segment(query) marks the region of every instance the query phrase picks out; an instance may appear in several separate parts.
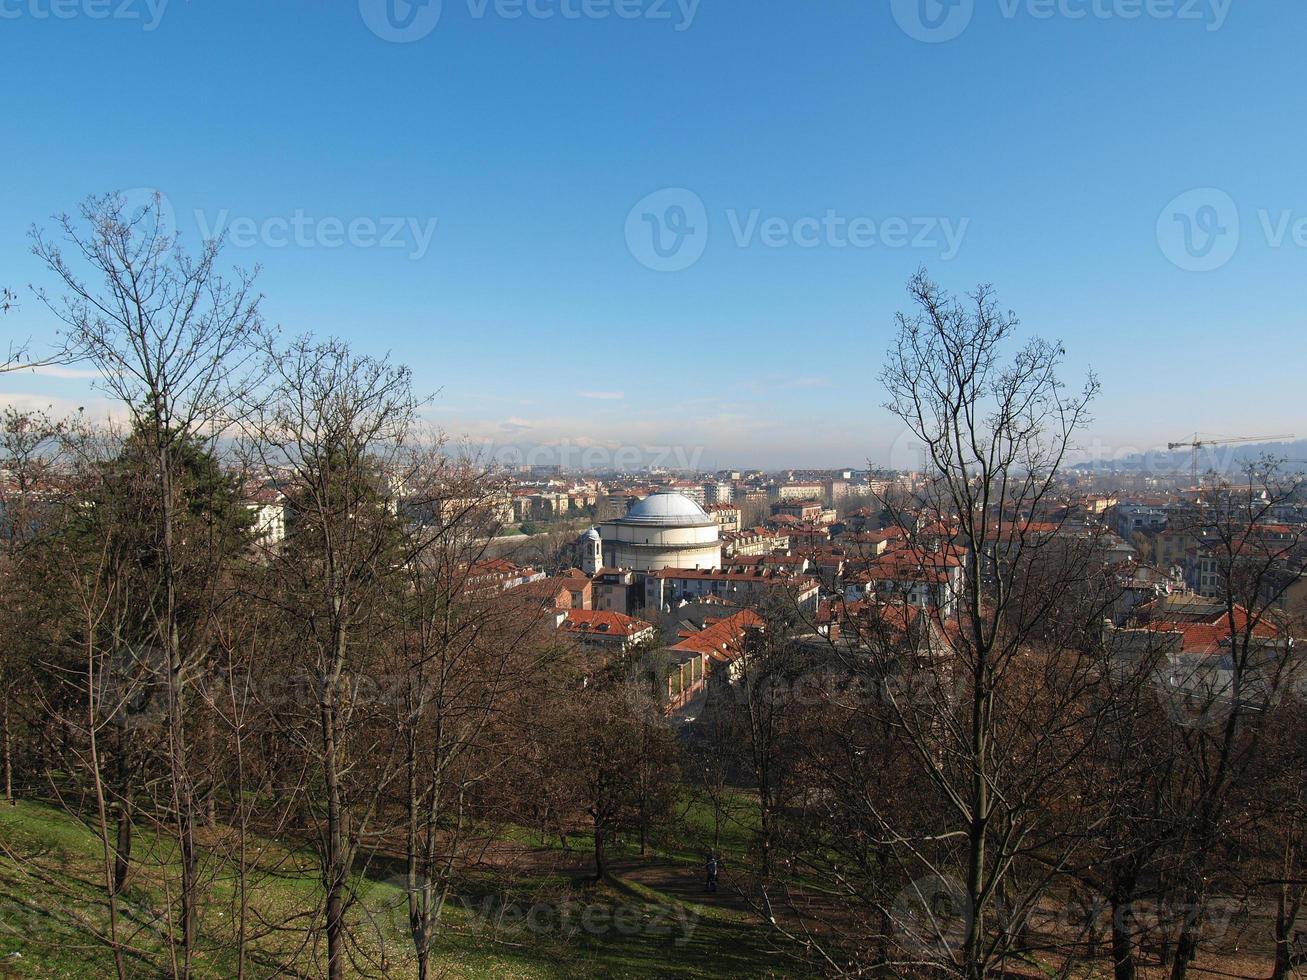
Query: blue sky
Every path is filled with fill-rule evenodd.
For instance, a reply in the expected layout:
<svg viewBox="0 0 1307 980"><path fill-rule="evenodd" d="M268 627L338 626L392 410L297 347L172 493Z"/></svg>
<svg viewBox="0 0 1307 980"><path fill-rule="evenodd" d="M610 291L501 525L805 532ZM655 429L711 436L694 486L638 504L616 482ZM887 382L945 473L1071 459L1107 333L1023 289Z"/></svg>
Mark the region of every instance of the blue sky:
<svg viewBox="0 0 1307 980"><path fill-rule="evenodd" d="M1199 431L1214 435L1307 432L1303 389L1307 200L1301 43L1307 28L1302 4L1175 0L984 0L784 3L702 0L458 0L385 10L386 0L0 0L0 60L7 151L0 159L0 282L17 287L23 307L0 327L42 341L53 328L26 286L47 281L26 248L25 230L97 190L157 187L168 198L184 241L225 229L232 263L261 264L266 316L289 330L334 334L412 365L421 389L439 392L430 412L452 434L495 445L648 446L705 466L812 466L909 461L876 379L907 278L920 264L953 290L991 281L1028 330L1065 341L1073 380L1091 365L1104 383L1088 445L1111 454ZM95 405L82 378L0 378L0 398Z"/></svg>

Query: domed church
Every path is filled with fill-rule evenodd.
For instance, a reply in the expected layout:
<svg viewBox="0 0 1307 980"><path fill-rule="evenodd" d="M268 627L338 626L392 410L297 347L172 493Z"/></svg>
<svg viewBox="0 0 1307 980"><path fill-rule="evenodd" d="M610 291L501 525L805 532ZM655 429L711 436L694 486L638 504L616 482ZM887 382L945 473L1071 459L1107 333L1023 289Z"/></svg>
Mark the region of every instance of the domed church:
<svg viewBox="0 0 1307 980"><path fill-rule="evenodd" d="M623 517L605 523L583 536L587 566L601 559L603 567L628 569L638 572L647 572L670 568L715 568L721 565L720 525L690 498L672 491L658 491L638 502Z"/></svg>

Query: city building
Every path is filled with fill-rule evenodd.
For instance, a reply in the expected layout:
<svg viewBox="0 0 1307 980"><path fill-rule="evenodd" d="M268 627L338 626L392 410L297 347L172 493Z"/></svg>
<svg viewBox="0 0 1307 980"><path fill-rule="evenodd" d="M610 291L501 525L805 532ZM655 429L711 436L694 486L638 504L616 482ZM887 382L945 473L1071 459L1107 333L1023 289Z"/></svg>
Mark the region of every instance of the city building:
<svg viewBox="0 0 1307 980"><path fill-rule="evenodd" d="M602 524L596 529L600 539L602 567L628 569L641 573L667 568L714 568L721 564L720 527L716 519L710 516L695 502L681 493L669 491L658 491L639 501L623 516Z"/></svg>
<svg viewBox="0 0 1307 980"><path fill-rule="evenodd" d="M629 570L601 568L592 578L592 597L593 609L629 613L640 604L642 597L635 573Z"/></svg>
<svg viewBox="0 0 1307 980"><path fill-rule="evenodd" d="M525 582L509 589L507 595L532 603L537 603L545 609L570 609L589 610L592 606L592 584L590 579L579 575L564 575Z"/></svg>
<svg viewBox="0 0 1307 980"><path fill-rule="evenodd" d="M729 572L714 568L702 569L666 568L651 573L645 577L644 604L647 609L658 610L669 608L673 603L700 599L705 596L713 596L741 605L756 603L769 593L778 590L790 590L800 609L815 609L820 586L815 578L790 575L782 570L759 566L747 571Z"/></svg>
<svg viewBox="0 0 1307 980"><path fill-rule="evenodd" d="M746 651L749 640L764 629L764 620L752 610L742 610L724 618L705 620L703 628L697 631L684 631L679 642L668 648L671 658L668 668L665 691L661 692L669 709L680 706L704 688L707 679L714 670L724 669L727 679L735 679L736 663Z"/></svg>
<svg viewBox="0 0 1307 980"><path fill-rule="evenodd" d="M775 499L779 501L798 500L825 500L825 486L820 483L810 483L791 483L778 485L775 489Z"/></svg>
<svg viewBox="0 0 1307 980"><path fill-rule="evenodd" d="M718 522L722 535L739 531L741 524L741 509L730 503L719 503L710 505L704 510Z"/></svg>
<svg viewBox="0 0 1307 980"><path fill-rule="evenodd" d="M603 610L570 608L566 610L566 615L559 627L560 631L587 645L599 647L617 652L624 652L632 647L653 641L656 636L656 630L652 624L619 612Z"/></svg>
<svg viewBox="0 0 1307 980"><path fill-rule="evenodd" d="M277 489L269 487L259 487L248 492L244 505L252 514L254 532L260 545L273 548L285 538L286 523L285 518L286 509L284 497Z"/></svg>
<svg viewBox="0 0 1307 980"><path fill-rule="evenodd" d="M1133 534L1139 532L1150 533L1159 531L1166 526L1169 518L1168 507L1139 503L1118 503L1112 510L1112 528L1124 539L1129 540Z"/></svg>
<svg viewBox="0 0 1307 980"><path fill-rule="evenodd" d="M523 584L542 580L546 577L543 571L530 567L524 567L503 558L487 558L472 563L468 568L464 583L465 590L469 592L494 592L505 591Z"/></svg>
<svg viewBox="0 0 1307 980"><path fill-rule="evenodd" d="M804 522L820 520L824 509L822 501L809 499L805 500L785 499L784 498L771 506L771 512L774 517L791 517Z"/></svg>
<svg viewBox="0 0 1307 980"><path fill-rule="evenodd" d="M704 498L706 505L710 506L715 505L731 504L734 500L735 489L732 483L725 481L711 481L703 484Z"/></svg>
<svg viewBox="0 0 1307 980"><path fill-rule="evenodd" d="M723 551L725 559L769 554L778 549L788 549L789 539L778 532L761 527L755 527L727 533L723 536Z"/></svg>
<svg viewBox="0 0 1307 980"><path fill-rule="evenodd" d="M954 616L964 583L964 571L961 559L957 554L929 551L915 547L906 547L877 556L864 567L845 579L845 601L850 602L873 598L881 602L901 601L915 607L934 609L945 618Z"/></svg>

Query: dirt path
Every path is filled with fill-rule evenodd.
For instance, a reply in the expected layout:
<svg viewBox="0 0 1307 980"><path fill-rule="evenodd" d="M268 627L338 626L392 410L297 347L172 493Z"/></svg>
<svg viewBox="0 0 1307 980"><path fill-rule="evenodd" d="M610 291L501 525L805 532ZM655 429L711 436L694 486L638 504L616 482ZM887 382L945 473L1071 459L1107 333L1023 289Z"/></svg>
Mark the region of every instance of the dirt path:
<svg viewBox="0 0 1307 980"><path fill-rule="evenodd" d="M706 891L706 875L704 870L672 862L622 861L614 864L615 872L626 879L657 890L680 901L725 909L741 913L752 913L726 869L722 871L717 892Z"/></svg>

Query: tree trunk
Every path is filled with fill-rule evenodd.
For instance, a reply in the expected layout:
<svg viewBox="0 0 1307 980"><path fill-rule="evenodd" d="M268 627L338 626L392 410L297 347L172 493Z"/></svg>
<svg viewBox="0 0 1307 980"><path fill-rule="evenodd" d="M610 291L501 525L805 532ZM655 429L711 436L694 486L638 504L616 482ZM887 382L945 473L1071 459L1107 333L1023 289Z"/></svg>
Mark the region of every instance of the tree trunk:
<svg viewBox="0 0 1307 980"><path fill-rule="evenodd" d="M5 697L0 708L0 738L1 746L4 784L4 800L12 805L17 805L13 790L13 772L9 698Z"/></svg>
<svg viewBox="0 0 1307 980"><path fill-rule="evenodd" d="M986 836L989 807L988 780L985 762L988 750L988 719L985 669L986 656L980 655L976 661L971 740L972 759L971 764L971 819L968 826L968 862L965 900L968 904L962 948L963 974L971 980L983 977L983 910L979 901L983 893L986 855Z"/></svg>
<svg viewBox="0 0 1307 980"><path fill-rule="evenodd" d="M110 793L116 820L112 888L115 895L120 893L125 886L130 875L134 828L134 802L133 777L127 751L124 747L122 733L118 732L113 752L114 764Z"/></svg>
<svg viewBox="0 0 1307 980"><path fill-rule="evenodd" d="M133 806L130 794L124 793L117 806L117 813L113 881L113 894L121 893L127 882L131 866L131 854L133 838Z"/></svg>
<svg viewBox="0 0 1307 980"><path fill-rule="evenodd" d="M762 804L760 808L760 858L759 869L760 875L765 883L771 876L771 828L770 809L764 787L764 791L761 795Z"/></svg>
<svg viewBox="0 0 1307 980"><path fill-rule="evenodd" d="M405 729L407 782L406 873L407 906L410 932L416 957L418 980L428 980L430 973L431 919L428 891L431 885L422 872L424 860L429 855L430 837L424 851L419 833L419 821L420 809L418 771L419 763L415 730L409 726Z"/></svg>
<svg viewBox="0 0 1307 980"><path fill-rule="evenodd" d="M1172 965L1171 976L1172 980L1183 980L1187 977L1189 965L1195 957L1197 949L1196 940L1185 930L1178 939L1175 946L1175 957Z"/></svg>
<svg viewBox="0 0 1307 980"><path fill-rule="evenodd" d="M604 829L601 820L597 816L594 820L594 853L596 870L595 875L595 882L601 881L608 876L605 847L606 843Z"/></svg>
<svg viewBox="0 0 1307 980"><path fill-rule="evenodd" d="M187 772L184 728L182 686L182 666L178 658L169 671L169 716L172 770L181 874L181 909L179 929L182 948L181 977L185 980L190 977L190 962L194 941L198 908L198 854L195 836L195 811L193 795Z"/></svg>
<svg viewBox="0 0 1307 980"><path fill-rule="evenodd" d="M1185 896L1187 900L1183 910L1180 928L1175 940L1174 955L1171 971L1171 980L1183 980L1187 977L1189 966L1196 956L1199 940L1199 916L1195 910L1201 909L1200 897L1193 892L1188 892Z"/></svg>
<svg viewBox="0 0 1307 980"><path fill-rule="evenodd" d="M344 866L344 832L337 764L335 694L334 684L328 679L328 688L324 693L321 711L324 761L324 781L327 800L327 823L325 865L326 913L326 930L328 950L328 980L343 980L346 955L343 898L343 890L347 872Z"/></svg>
<svg viewBox="0 0 1307 980"><path fill-rule="evenodd" d="M198 855L195 838L196 821L194 791L190 778L186 729L185 668L178 618L177 576L174 549L174 514L175 508L170 437L161 427L166 414L156 411L156 446L162 532L160 555L165 601L160 632L167 658L167 711L170 775L181 869L181 909L179 927L181 946L180 976L185 980L189 979L198 910Z"/></svg>
<svg viewBox="0 0 1307 980"><path fill-rule="evenodd" d="M1274 941L1275 952L1273 973L1271 980L1288 980L1294 968L1292 947L1295 923L1301 903L1301 895L1291 898L1289 885L1285 884L1278 889Z"/></svg>
<svg viewBox="0 0 1307 980"><path fill-rule="evenodd" d="M1111 944L1114 980L1136 980L1137 970L1132 939L1126 918L1128 904L1114 899L1112 905Z"/></svg>
<svg viewBox="0 0 1307 980"><path fill-rule="evenodd" d="M890 951L889 944L893 928L893 924L890 906L882 901L880 907L877 946L877 956L882 963L889 961ZM889 843L881 843L877 850L877 862L880 882L889 882L891 851Z"/></svg>
<svg viewBox="0 0 1307 980"><path fill-rule="evenodd" d="M89 748L92 779L95 793L102 862L108 909L109 938L118 980L126 980L127 974L122 944L119 939L117 890L113 883L114 874L109 843L106 795L102 775L97 736L97 721L95 706L97 700L95 683L96 669L93 645L87 640L87 696L88 714L86 728L89 738Z"/></svg>

